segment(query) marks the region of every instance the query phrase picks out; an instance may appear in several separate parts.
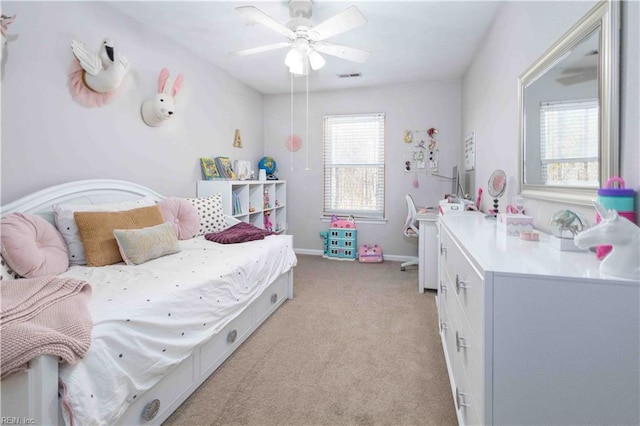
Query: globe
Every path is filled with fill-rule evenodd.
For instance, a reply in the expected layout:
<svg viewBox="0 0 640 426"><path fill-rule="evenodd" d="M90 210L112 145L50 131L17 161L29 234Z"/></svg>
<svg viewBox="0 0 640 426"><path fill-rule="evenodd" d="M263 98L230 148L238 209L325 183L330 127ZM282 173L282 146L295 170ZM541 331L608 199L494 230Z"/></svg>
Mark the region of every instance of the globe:
<svg viewBox="0 0 640 426"><path fill-rule="evenodd" d="M265 156L258 162L259 169L265 169L267 175L271 175L276 171L277 167L276 162L273 158L269 156Z"/></svg>

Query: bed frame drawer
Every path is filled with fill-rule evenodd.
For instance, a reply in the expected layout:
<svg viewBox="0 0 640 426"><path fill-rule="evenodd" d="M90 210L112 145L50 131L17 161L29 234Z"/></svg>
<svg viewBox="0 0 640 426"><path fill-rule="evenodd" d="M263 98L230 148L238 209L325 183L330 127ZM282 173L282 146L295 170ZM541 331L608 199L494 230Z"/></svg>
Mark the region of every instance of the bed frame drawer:
<svg viewBox="0 0 640 426"><path fill-rule="evenodd" d="M226 357L228 353L230 353L242 343L249 333L252 328L252 309L249 307L233 320L210 340L201 347L200 352L200 374L205 374L217 368L223 361Z"/></svg>
<svg viewBox="0 0 640 426"><path fill-rule="evenodd" d="M262 295L257 299L254 305L254 322L257 325L261 324L283 301L287 299L287 282L286 277L280 277L266 289Z"/></svg>
<svg viewBox="0 0 640 426"><path fill-rule="evenodd" d="M128 409L126 413L118 422L118 424L125 425L142 425L150 423L155 424L160 419L165 419L171 412L167 413L167 410L179 399L184 399L185 395L192 387L196 379L194 369L194 356L192 355L180 364L164 378L153 389L146 393L135 403Z"/></svg>

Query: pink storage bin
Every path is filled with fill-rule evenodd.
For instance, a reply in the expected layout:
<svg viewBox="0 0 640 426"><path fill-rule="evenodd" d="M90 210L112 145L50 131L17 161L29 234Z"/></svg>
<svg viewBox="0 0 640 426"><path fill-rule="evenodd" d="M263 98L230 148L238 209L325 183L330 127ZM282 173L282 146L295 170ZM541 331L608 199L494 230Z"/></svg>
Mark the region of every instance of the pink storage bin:
<svg viewBox="0 0 640 426"><path fill-rule="evenodd" d="M383 257L382 248L376 244L376 245L365 244L359 248L358 252L358 256L359 262L364 263L383 263Z"/></svg>

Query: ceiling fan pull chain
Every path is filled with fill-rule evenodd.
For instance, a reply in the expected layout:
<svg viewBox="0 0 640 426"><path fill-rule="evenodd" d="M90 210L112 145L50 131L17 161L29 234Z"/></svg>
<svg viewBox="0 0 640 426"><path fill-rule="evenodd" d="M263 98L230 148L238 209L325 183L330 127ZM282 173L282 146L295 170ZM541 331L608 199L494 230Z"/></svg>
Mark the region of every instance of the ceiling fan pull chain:
<svg viewBox="0 0 640 426"><path fill-rule="evenodd" d="M289 72L290 78L290 86L291 100L290 98L291 109L290 114L291 112L291 130L290 134L291 142L293 145L294 132L294 128L293 130L294 124L293 125L294 115L294 107L293 84L293 74ZM291 171L293 172L294 168L293 163L293 149L290 150Z"/></svg>
<svg viewBox="0 0 640 426"><path fill-rule="evenodd" d="M305 149L306 157L306 170L310 170L309 167L309 110L309 75L307 74L305 78L306 82L306 129L305 138L306 142L305 146L306 150Z"/></svg>

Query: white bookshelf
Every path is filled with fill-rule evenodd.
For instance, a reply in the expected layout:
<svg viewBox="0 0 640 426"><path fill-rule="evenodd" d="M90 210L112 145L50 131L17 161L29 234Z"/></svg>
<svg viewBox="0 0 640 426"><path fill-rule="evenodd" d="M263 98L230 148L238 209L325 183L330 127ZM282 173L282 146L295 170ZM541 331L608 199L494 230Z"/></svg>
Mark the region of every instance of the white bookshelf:
<svg viewBox="0 0 640 426"><path fill-rule="evenodd" d="M280 180L269 181L233 180L198 180L197 185L197 196L202 197L221 193L224 213L244 222L251 223L257 227L265 229L264 223L265 215L269 215L274 231L280 233L286 233L287 225L286 202L286 181ZM269 204L265 207L265 191L268 195ZM238 206L239 210L233 207Z"/></svg>

